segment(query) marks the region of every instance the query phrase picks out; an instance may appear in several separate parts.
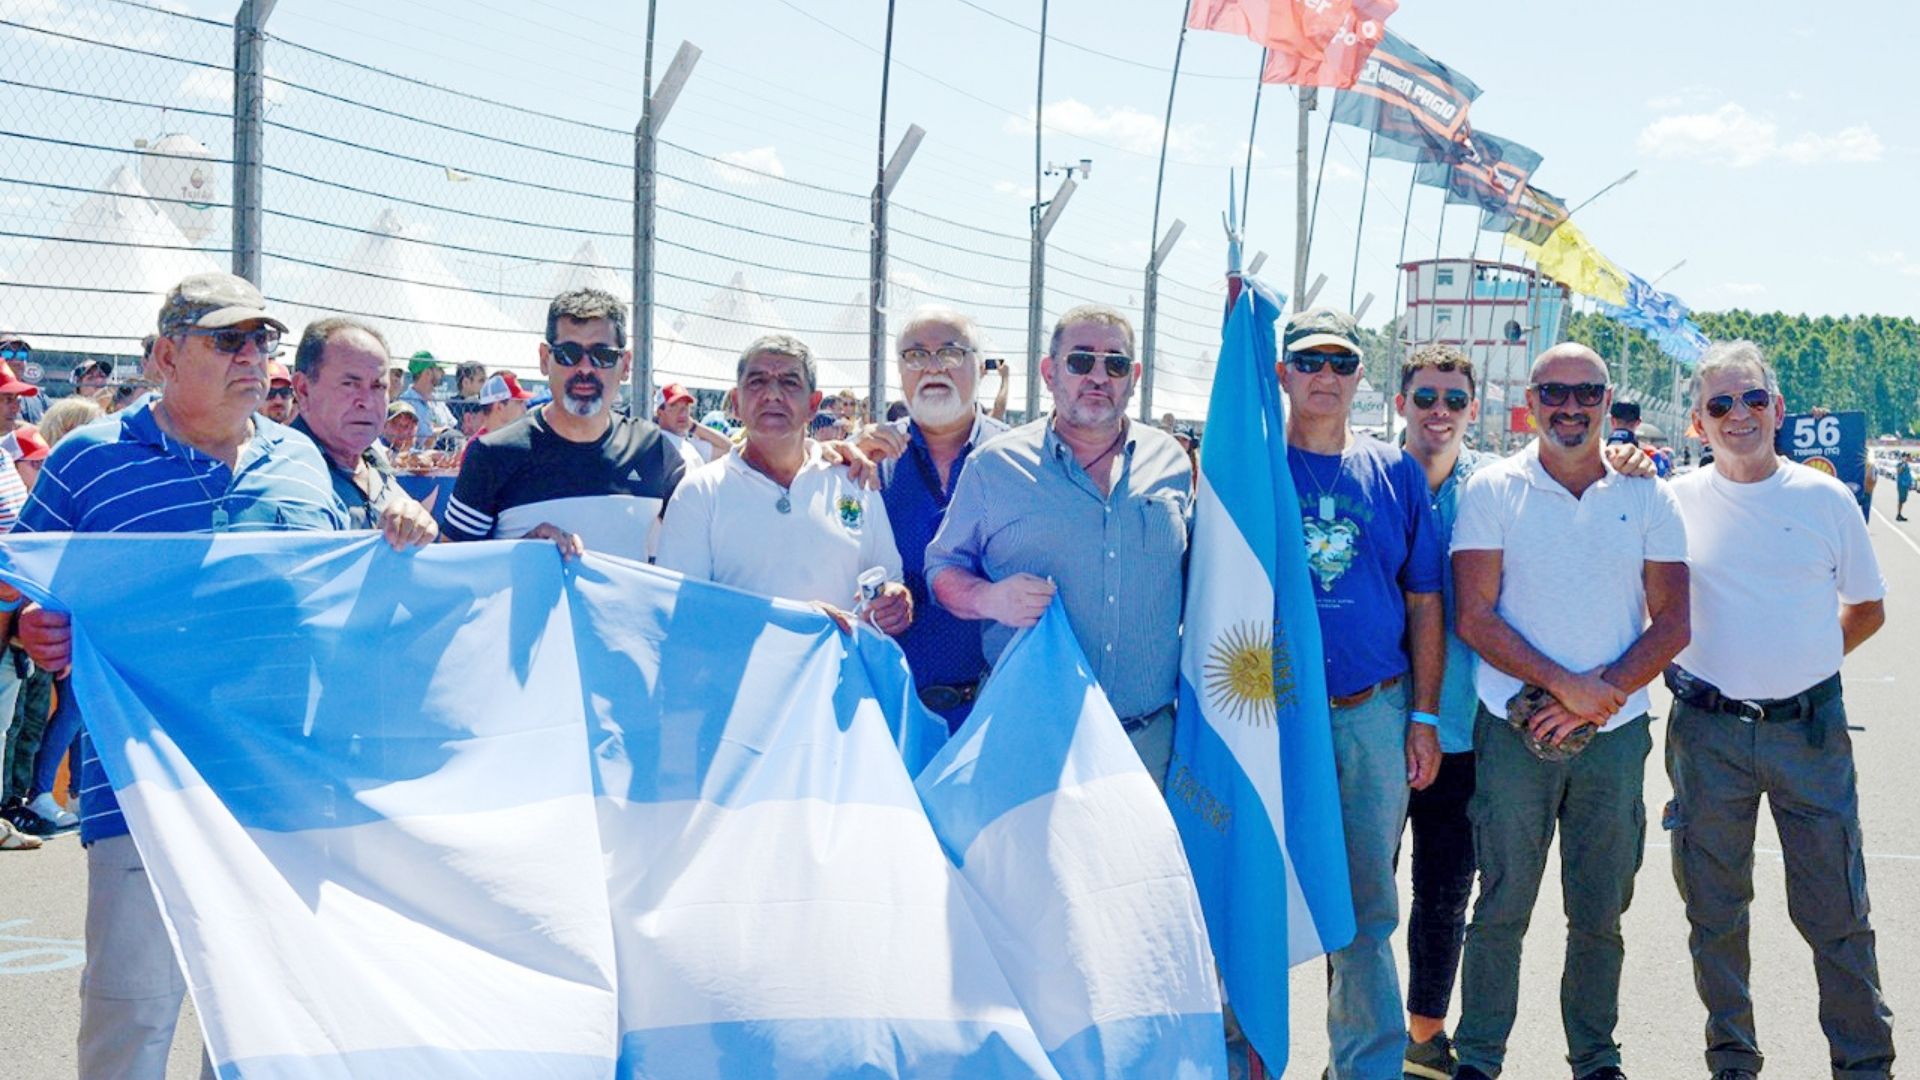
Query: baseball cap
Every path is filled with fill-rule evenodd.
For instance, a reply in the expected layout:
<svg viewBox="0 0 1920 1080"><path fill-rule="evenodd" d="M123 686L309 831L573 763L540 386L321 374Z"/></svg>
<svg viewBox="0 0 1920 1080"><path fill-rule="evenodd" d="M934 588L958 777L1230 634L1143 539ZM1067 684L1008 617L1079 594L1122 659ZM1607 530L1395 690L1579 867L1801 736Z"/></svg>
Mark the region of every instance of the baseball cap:
<svg viewBox="0 0 1920 1080"><path fill-rule="evenodd" d="M724 433L728 432L730 427L723 411L715 409L708 412L701 419L701 424L711 429Z"/></svg>
<svg viewBox="0 0 1920 1080"><path fill-rule="evenodd" d="M387 413L388 420L403 414L418 420L417 415L409 404L403 401L393 401L389 406Z"/></svg>
<svg viewBox="0 0 1920 1080"><path fill-rule="evenodd" d="M1294 314L1286 323L1283 341L1283 352L1299 351L1326 345L1340 346L1359 356L1365 356L1359 341L1356 322L1351 315L1331 308L1318 307Z"/></svg>
<svg viewBox="0 0 1920 1080"><path fill-rule="evenodd" d="M23 461L37 461L45 459L50 452L50 446L39 433L34 425L21 425L13 434L19 450L16 459Z"/></svg>
<svg viewBox="0 0 1920 1080"><path fill-rule="evenodd" d="M476 398L481 405L486 406L510 400L530 400L533 395L520 386L515 375L510 372L503 372L489 377Z"/></svg>
<svg viewBox="0 0 1920 1080"><path fill-rule="evenodd" d="M267 313L265 300L257 288L243 278L231 274L214 272L191 275L183 279L169 291L158 314L157 331L164 336L188 328L218 329L261 320L286 334L288 326Z"/></svg>
<svg viewBox="0 0 1920 1080"><path fill-rule="evenodd" d="M105 377L112 378L114 367L111 361L103 358L84 359L74 367L70 374L71 381L77 385L91 372L97 371Z"/></svg>
<svg viewBox="0 0 1920 1080"><path fill-rule="evenodd" d="M824 428L832 426L838 423L839 419L829 412L816 412L809 425L809 433L816 432Z"/></svg>
<svg viewBox="0 0 1920 1080"><path fill-rule="evenodd" d="M409 377L415 377L430 368L441 369L442 365L438 362L429 350L421 350L414 353L409 359L407 366L407 373Z"/></svg>
<svg viewBox="0 0 1920 1080"><path fill-rule="evenodd" d="M14 394L21 396L35 396L39 394L39 388L21 379L11 364L0 360L0 393Z"/></svg>
<svg viewBox="0 0 1920 1080"><path fill-rule="evenodd" d="M654 406L656 410L667 405L683 401L691 402L695 400L694 396L680 383L669 383L660 387L656 392L654 398Z"/></svg>
<svg viewBox="0 0 1920 1080"><path fill-rule="evenodd" d="M268 361L267 370L269 384L280 384L291 385L292 381L290 372L284 364L278 361Z"/></svg>

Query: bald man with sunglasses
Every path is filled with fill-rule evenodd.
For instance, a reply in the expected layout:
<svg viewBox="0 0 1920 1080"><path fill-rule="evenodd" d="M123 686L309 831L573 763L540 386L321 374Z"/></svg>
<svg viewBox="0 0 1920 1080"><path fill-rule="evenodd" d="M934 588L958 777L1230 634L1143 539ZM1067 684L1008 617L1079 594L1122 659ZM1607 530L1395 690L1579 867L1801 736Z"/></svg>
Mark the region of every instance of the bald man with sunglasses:
<svg viewBox="0 0 1920 1080"><path fill-rule="evenodd" d="M1734 340L1709 347L1692 376L1693 420L1714 452L1714 461L1671 485L1688 530L1694 636L1666 673L1674 696L1667 737L1667 767L1675 795L1662 820L1672 834L1672 866L1688 919L1696 988L1707 1011L1705 1060L1715 1080L1753 1080L1762 1068L1749 981L1755 830L1762 795L1772 811L1784 863L1788 916L1814 952L1820 1025L1829 1043L1832 1076L1876 1080L1889 1078L1895 1054L1889 1009L1882 995L1869 909L1855 768L1839 674L1844 657L1884 625L1886 586L1851 492L1833 476L1781 459L1774 444L1785 410L1775 372L1752 342Z"/></svg>
<svg viewBox="0 0 1920 1080"><path fill-rule="evenodd" d="M540 372L549 379L553 400L503 428L469 443L445 515L444 536L452 541L527 538L552 540L568 558L590 546L602 552L646 562L663 510L685 471L684 459L651 421L615 412L614 406L631 366L625 304L599 289L578 289L557 296L549 306L545 339L539 346Z"/></svg>
<svg viewBox="0 0 1920 1080"><path fill-rule="evenodd" d="M1477 653L1476 789L1469 803L1482 886L1467 932L1462 967L1462 1013L1455 1039L1461 1080L1499 1076L1518 1005L1521 948L1557 829L1568 928L1561 1008L1574 1080L1625 1080L1620 1046L1615 1038L1624 947L1620 921L1631 900L1644 845L1643 777L1651 740L1647 686L1687 643L1689 635L1687 540L1678 507L1665 484L1616 472L1601 454L1611 390L1604 361L1584 345L1565 343L1543 352L1532 367L1526 398L1539 439L1520 453L1476 471L1462 494L1452 544L1458 634Z"/></svg>

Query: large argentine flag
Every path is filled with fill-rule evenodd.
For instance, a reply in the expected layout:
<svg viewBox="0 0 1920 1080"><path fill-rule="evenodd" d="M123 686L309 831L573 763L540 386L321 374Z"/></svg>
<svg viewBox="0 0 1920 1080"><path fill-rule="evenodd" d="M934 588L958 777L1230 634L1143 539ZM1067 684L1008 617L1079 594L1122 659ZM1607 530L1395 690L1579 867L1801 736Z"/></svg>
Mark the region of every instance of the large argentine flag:
<svg viewBox="0 0 1920 1080"><path fill-rule="evenodd" d="M1279 392L1274 379L1276 299L1249 278L1227 318L1203 443L1184 625L1179 707L1167 793L1198 887L1230 1004L1251 1044L1276 1073L1285 1070L1288 1042L1287 966L1345 946L1355 933L1317 617L1312 601L1296 499L1286 460Z"/></svg>
<svg viewBox="0 0 1920 1080"><path fill-rule="evenodd" d="M1066 1080L1145 1077L1186 1080L1226 1076L1221 1007L1199 900L1166 805L1093 677L1057 599L1052 610L1007 651L965 724L917 781L939 839L961 870L994 953L1057 1069Z"/></svg>
<svg viewBox="0 0 1920 1080"><path fill-rule="evenodd" d="M976 780L984 803L1008 808L978 831L994 850L957 867L901 757L929 752L898 649L871 634L850 642L814 611L595 556L564 568L545 544L479 543L397 555L376 539L259 534L211 539L34 536L0 548L0 574L75 615L75 693L148 867L222 1077L434 1076L703 1078L1209 1076L1196 1034L1219 1018L1204 989L1210 957L1169 825L1152 830L1157 793L1128 778L1106 742L1122 737L1102 699L1086 700L1085 664L1042 652L986 701L1003 732L1044 725L1072 731L1051 774L999 760ZM1080 968L1038 973L1060 997L1033 998L1035 958L1076 957ZM1051 849L1017 823L1039 816L1060 826ZM1083 954L1101 940L1118 943L1113 958ZM1064 690L1020 681L1050 679L1064 663ZM1072 698L1081 713L1039 711ZM1092 811L1129 826L1094 828Z"/></svg>

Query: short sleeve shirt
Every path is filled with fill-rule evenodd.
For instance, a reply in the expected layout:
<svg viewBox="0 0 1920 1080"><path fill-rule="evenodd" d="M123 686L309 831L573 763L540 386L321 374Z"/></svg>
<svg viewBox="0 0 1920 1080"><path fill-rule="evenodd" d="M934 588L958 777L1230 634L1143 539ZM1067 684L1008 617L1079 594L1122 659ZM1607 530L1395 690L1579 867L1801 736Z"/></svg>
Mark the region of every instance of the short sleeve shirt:
<svg viewBox="0 0 1920 1080"><path fill-rule="evenodd" d="M518 539L545 522L579 535L589 549L643 562L649 555L649 542L663 509L685 471L684 461L653 423L616 413L607 431L593 442L579 443L564 438L549 428L538 409L500 430L470 442L445 511L445 534L450 540Z"/></svg>
<svg viewBox="0 0 1920 1080"><path fill-rule="evenodd" d="M1189 456L1169 434L1132 422L1120 449L1124 465L1110 493L1104 495L1054 432L1049 418L1007 432L976 448L955 488L945 519L926 554L926 575L930 588L947 569L960 569L994 582L1021 572L1054 580L1076 639L1117 713L1124 718L1148 713L1173 701L1177 687L1185 565L1190 526L1192 472ZM990 661L999 656L1016 631L996 622L984 622L983 649Z"/></svg>
<svg viewBox="0 0 1920 1080"><path fill-rule="evenodd" d="M1326 661L1326 683L1330 696L1348 695L1407 672L1411 664L1404 645L1406 622L1405 593L1440 593L1445 551L1432 515L1423 468L1401 449L1369 437L1354 437L1340 455L1314 454L1289 446L1287 454L1301 513L1309 573L1319 616Z"/></svg>
<svg viewBox="0 0 1920 1080"><path fill-rule="evenodd" d="M1544 470L1536 446L1477 470L1462 493L1451 551L1493 550L1503 554L1498 615L1547 659L1579 673L1615 662L1643 634L1648 621L1644 584L1645 563L1686 561L1687 534L1670 486L1654 479L1626 477L1610 469L1578 498ZM1524 686L1520 679L1483 661L1477 666L1476 685L1481 704L1496 716L1505 717L1507 701ZM1649 711L1649 695L1642 687L1601 730L1611 730Z"/></svg>
<svg viewBox="0 0 1920 1080"><path fill-rule="evenodd" d="M827 465L816 443L809 442L807 460L786 489L747 463L739 450L700 468L681 482L669 505L659 540L657 565L690 576L765 595L852 608L861 572L879 566L894 583L901 579L900 560L881 495L854 482L844 467Z"/></svg>
<svg viewBox="0 0 1920 1080"><path fill-rule="evenodd" d="M340 501L348 517L350 529L361 530L378 528L381 515L396 498L409 498L400 487L384 454L376 444L363 451L353 469L342 468L328 455L302 417L296 417L290 428L312 440L321 453L328 470L333 492Z"/></svg>
<svg viewBox="0 0 1920 1080"><path fill-rule="evenodd" d="M1457 614L1451 560L1443 562L1443 605L1447 639L1447 655L1440 698L1438 734L1443 753L1458 753L1472 750L1474 722L1478 704L1475 682L1476 655L1457 634ZM1439 487L1429 495L1437 531L1444 547L1449 547L1458 513L1459 498L1469 479L1480 467L1497 459L1462 446L1453 469Z"/></svg>

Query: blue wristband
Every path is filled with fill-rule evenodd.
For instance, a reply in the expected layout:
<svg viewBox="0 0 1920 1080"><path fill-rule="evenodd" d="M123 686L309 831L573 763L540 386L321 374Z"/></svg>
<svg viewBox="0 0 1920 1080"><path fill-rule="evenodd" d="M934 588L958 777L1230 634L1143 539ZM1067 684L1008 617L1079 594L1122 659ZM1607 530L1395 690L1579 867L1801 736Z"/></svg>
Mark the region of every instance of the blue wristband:
<svg viewBox="0 0 1920 1080"><path fill-rule="evenodd" d="M1440 721L1437 715L1425 712L1415 711L1410 713L1409 718L1411 722L1437 728Z"/></svg>

